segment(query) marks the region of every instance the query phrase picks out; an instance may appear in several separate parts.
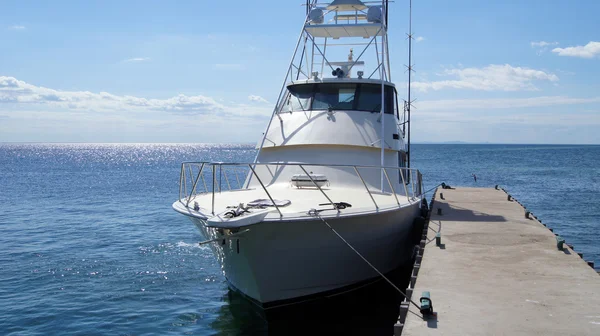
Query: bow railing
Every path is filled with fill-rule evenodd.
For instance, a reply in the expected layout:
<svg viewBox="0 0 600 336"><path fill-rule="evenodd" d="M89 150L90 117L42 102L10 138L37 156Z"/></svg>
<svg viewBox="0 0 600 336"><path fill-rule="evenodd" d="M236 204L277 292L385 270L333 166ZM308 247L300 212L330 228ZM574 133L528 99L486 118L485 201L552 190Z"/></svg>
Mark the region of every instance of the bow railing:
<svg viewBox="0 0 600 336"><path fill-rule="evenodd" d="M215 195L225 191L230 191L254 189L249 187L252 179L256 179L260 187L275 207L281 218L283 214L267 187L274 181L264 181L257 172L257 167L265 166L288 167L298 167L310 181L306 181L310 186L319 190L335 210L340 210L312 174L307 171L306 167L322 167L342 169L352 172L362 183L375 207L380 208L373 195L373 193L385 190L394 196L396 202L400 207L401 203L398 197L406 197L409 204L422 196L423 192L422 174L416 169L401 167L389 167L358 165L326 164L291 163L235 163L213 162L183 162L181 168L179 186L179 203L189 208L192 201L199 195L211 194L211 212L214 216ZM379 170L381 177L380 189L376 190L365 181L363 174L365 170ZM400 183L393 183L390 172L398 173Z"/></svg>

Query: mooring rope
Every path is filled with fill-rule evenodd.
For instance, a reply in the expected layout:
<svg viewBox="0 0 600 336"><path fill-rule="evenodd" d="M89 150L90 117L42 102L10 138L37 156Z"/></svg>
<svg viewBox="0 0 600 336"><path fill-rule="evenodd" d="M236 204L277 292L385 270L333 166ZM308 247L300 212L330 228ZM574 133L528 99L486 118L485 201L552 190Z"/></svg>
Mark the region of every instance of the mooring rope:
<svg viewBox="0 0 600 336"><path fill-rule="evenodd" d="M420 306L410 299L408 299L407 295L401 290L388 278L373 265L346 240L323 218L322 218L319 213L316 209L312 209L307 213L318 218L326 224L346 245L353 251L366 263L374 270L395 289L404 296L404 298L414 305L420 310Z"/></svg>
<svg viewBox="0 0 600 336"><path fill-rule="evenodd" d="M424 192L421 194L425 195L429 192L439 187L439 186L443 186L441 185L445 183L443 182L441 183L440 183Z"/></svg>

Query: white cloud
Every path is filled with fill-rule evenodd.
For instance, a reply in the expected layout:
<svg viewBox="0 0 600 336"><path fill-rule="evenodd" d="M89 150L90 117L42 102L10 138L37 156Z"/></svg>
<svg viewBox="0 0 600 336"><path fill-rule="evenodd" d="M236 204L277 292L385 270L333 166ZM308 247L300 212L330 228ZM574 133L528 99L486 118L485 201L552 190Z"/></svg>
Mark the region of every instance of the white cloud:
<svg viewBox="0 0 600 336"><path fill-rule="evenodd" d="M559 44L558 42L552 42L541 41L537 42L531 42L531 47L534 48L542 48L551 46L555 46Z"/></svg>
<svg viewBox="0 0 600 336"><path fill-rule="evenodd" d="M21 25L14 25L12 26L11 26L7 29L14 30L25 30L26 28L25 26Z"/></svg>
<svg viewBox="0 0 600 336"><path fill-rule="evenodd" d="M491 65L481 68L469 68L447 69L439 76L448 76L455 77L455 79L426 82L414 82L413 86L420 91L439 90L448 88L459 89L465 89L489 91L505 91L538 90L531 82L538 81L545 81L556 82L560 79L554 74L542 71L524 67L514 67L508 64L502 65Z"/></svg>
<svg viewBox="0 0 600 336"><path fill-rule="evenodd" d="M151 99L125 95L121 96L105 92L95 93L87 91L62 91L36 86L12 77L0 76L0 111L4 110L3 104L11 105L5 110L12 111L16 109L22 109L34 107L41 107L52 110L94 112L104 112L127 111L141 112L146 111L169 112L181 114L212 115L231 115L252 117L264 115L268 115L268 111L242 104L230 104L226 105L218 102L213 98L200 95L188 96L182 94L166 99Z"/></svg>
<svg viewBox="0 0 600 336"><path fill-rule="evenodd" d="M532 48L536 49L536 51L537 55L541 55L549 50L550 47L555 46L559 44L558 42L553 42L540 41L536 42L531 42L530 44Z"/></svg>
<svg viewBox="0 0 600 336"><path fill-rule="evenodd" d="M556 53L560 56L566 56L586 58L593 58L600 55L600 42L591 41L584 46L578 46L562 48L553 48L552 52Z"/></svg>
<svg viewBox="0 0 600 336"><path fill-rule="evenodd" d="M251 95L247 97L250 101L262 103L270 103L267 100L260 96L255 95Z"/></svg>
<svg viewBox="0 0 600 336"><path fill-rule="evenodd" d="M428 101L420 101L417 106L420 111L446 111L455 110L478 109L507 109L522 108L567 105L585 104L594 103L600 103L600 97L584 98L575 98L564 96L539 96L541 97L519 98L479 99L438 100Z"/></svg>
<svg viewBox="0 0 600 336"><path fill-rule="evenodd" d="M139 57L135 58L131 58L123 60L122 62L142 62L150 60L150 58L146 57Z"/></svg>
<svg viewBox="0 0 600 336"><path fill-rule="evenodd" d="M422 36L419 36L415 38L415 41L418 42L424 41L426 39Z"/></svg>

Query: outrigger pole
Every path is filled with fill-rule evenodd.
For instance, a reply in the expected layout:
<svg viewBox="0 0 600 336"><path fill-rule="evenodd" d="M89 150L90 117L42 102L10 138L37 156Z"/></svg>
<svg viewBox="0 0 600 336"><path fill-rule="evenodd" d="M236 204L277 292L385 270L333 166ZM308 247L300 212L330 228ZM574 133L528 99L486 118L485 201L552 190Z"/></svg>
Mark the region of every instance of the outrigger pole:
<svg viewBox="0 0 600 336"><path fill-rule="evenodd" d="M384 192L384 171L383 171L385 164L385 69L385 58L386 52L388 52L386 43L387 41L387 24L386 20L382 20L381 27L380 31L383 31L381 42L382 53L381 62L378 66L380 67L381 75L380 74L381 86L381 94L380 117L381 126L380 143L381 152L380 156L381 164L380 178L381 184L381 192ZM382 8L385 12L385 18L387 18L388 5L388 0L382 0Z"/></svg>
<svg viewBox="0 0 600 336"><path fill-rule="evenodd" d="M413 40L412 31L412 0L409 0L409 31L408 35L409 43L409 47L408 84L408 100L406 110L407 108L407 113L408 117L407 121L408 125L408 133L407 156L407 168L410 168L411 139L411 107L412 103L411 98L411 74L413 70L412 65L412 38Z"/></svg>

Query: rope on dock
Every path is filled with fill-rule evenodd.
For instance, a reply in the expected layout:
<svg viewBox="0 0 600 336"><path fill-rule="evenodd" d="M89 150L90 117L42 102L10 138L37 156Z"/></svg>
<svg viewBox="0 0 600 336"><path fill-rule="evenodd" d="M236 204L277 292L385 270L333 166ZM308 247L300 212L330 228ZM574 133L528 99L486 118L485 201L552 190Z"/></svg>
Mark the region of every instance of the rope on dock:
<svg viewBox="0 0 600 336"><path fill-rule="evenodd" d="M408 296L401 290L388 278L373 265L346 240L323 218L322 218L319 213L316 209L312 209L307 213L318 218L326 224L333 232L335 234L353 251L366 263L374 270L395 289L404 296L405 300L406 299L416 307L419 309L421 308L420 306L410 299L408 299Z"/></svg>
<svg viewBox="0 0 600 336"><path fill-rule="evenodd" d="M422 195L425 195L425 197L427 193L439 187L440 186L441 186L445 183L443 182L442 182L422 193Z"/></svg>

